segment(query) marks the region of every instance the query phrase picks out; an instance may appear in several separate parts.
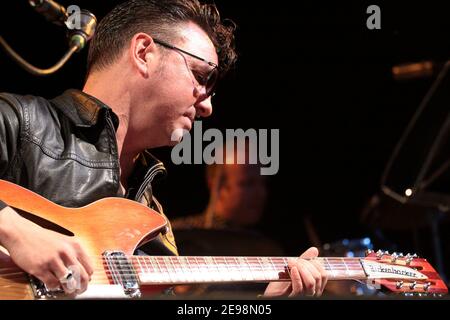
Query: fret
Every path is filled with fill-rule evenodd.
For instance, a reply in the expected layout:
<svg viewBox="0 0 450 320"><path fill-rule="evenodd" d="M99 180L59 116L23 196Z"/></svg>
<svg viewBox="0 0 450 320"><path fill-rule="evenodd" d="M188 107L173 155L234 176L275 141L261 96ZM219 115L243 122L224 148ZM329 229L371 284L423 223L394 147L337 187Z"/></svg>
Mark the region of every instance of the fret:
<svg viewBox="0 0 450 320"><path fill-rule="evenodd" d="M158 282L162 282L164 279L164 277L162 273L162 269L160 267L158 272L158 268L159 264L157 262L156 265L153 261L154 258L152 257L148 257L148 258L144 260L147 267L149 270L149 267L147 261L149 261L152 268L152 272L149 274L147 274L152 280Z"/></svg>
<svg viewBox="0 0 450 320"><path fill-rule="evenodd" d="M216 272L215 267L212 262L212 258L210 257L204 257L204 261L206 265L209 275L210 276L209 281L214 282L216 282L218 277L217 274L217 270Z"/></svg>
<svg viewBox="0 0 450 320"><path fill-rule="evenodd" d="M264 276L264 280L278 280L279 278L278 272L277 272L276 268L274 268L272 260L269 258L261 258L263 269Z"/></svg>
<svg viewBox="0 0 450 320"><path fill-rule="evenodd" d="M276 266L274 263L274 258L269 258L271 257L265 259L267 259L267 267L272 271L270 271L273 278L271 279L274 280L280 280L280 273L285 271L281 269L281 267Z"/></svg>
<svg viewBox="0 0 450 320"><path fill-rule="evenodd" d="M220 279L223 281L229 281L231 280L229 275L228 274L227 270L225 269L224 268L221 262L217 262L217 259L223 259L221 258L213 257L212 259L218 270L219 275L223 278Z"/></svg>
<svg viewBox="0 0 450 320"><path fill-rule="evenodd" d="M325 258L324 260L326 263L329 270L328 271L330 274L331 272L331 277L334 278L336 277L336 270L332 267L331 266L329 262L328 258Z"/></svg>
<svg viewBox="0 0 450 320"><path fill-rule="evenodd" d="M168 278L167 271L165 270L163 270L159 261L159 257L155 257L155 261L160 271L159 274L161 276L157 277L159 278L159 282L163 283L163 282L167 281L169 277Z"/></svg>
<svg viewBox="0 0 450 320"><path fill-rule="evenodd" d="M139 263L143 266L143 267L140 273L139 272L139 277L141 280L145 278L146 280L149 279L153 281L156 273L151 270L148 265L147 260L148 262L148 257L138 256L137 258Z"/></svg>
<svg viewBox="0 0 450 320"><path fill-rule="evenodd" d="M272 258L268 258L271 264L275 274L276 274L276 280L279 280L280 278L280 270L278 270L278 269L275 265Z"/></svg>
<svg viewBox="0 0 450 320"><path fill-rule="evenodd" d="M180 271L183 275L184 279L183 277L185 283L189 283L192 282L191 272L190 271L187 267L186 261L188 261L186 257L178 257L178 259Z"/></svg>
<svg viewBox="0 0 450 320"><path fill-rule="evenodd" d="M261 258L257 257L256 260L258 264L258 268L259 268L258 272L260 275L261 276L257 278L260 280L266 280L266 278L268 278L264 265L261 261Z"/></svg>
<svg viewBox="0 0 450 320"><path fill-rule="evenodd" d="M250 268L252 268L253 269L256 276L255 280L259 280L265 276L263 273L263 270L261 265L258 259L256 258L249 258Z"/></svg>
<svg viewBox="0 0 450 320"><path fill-rule="evenodd" d="M197 264L199 265L200 272L201 276L201 281L204 282L210 282L212 279L211 275L209 271L208 267L205 262L204 258L198 257L196 257ZM200 260L198 259L203 259L203 261L200 265L198 262Z"/></svg>
<svg viewBox="0 0 450 320"><path fill-rule="evenodd" d="M207 259L209 258L205 257L202 257L203 264L206 271L205 272L207 276L207 280L208 282L212 282L214 278L210 263L208 263Z"/></svg>
<svg viewBox="0 0 450 320"><path fill-rule="evenodd" d="M181 266L180 260L176 258L178 257L170 257L170 259L169 259L174 267L175 271L176 276L177 274L178 280L179 282L184 283L187 281L187 278ZM174 261L177 262L175 265Z"/></svg>
<svg viewBox="0 0 450 320"><path fill-rule="evenodd" d="M237 282L242 280L242 276L241 278L239 272L236 272L235 268L233 268L232 264L230 267L229 258L230 257L225 257L223 258L224 262L224 268L229 276L230 280L234 282Z"/></svg>
<svg viewBox="0 0 450 320"><path fill-rule="evenodd" d="M250 269L253 273L255 276L254 275L254 280L260 280L261 278L262 272L261 267L258 263L258 261L254 258L246 258L248 265Z"/></svg>
<svg viewBox="0 0 450 320"><path fill-rule="evenodd" d="M177 283L176 273L174 267L173 269L168 261L170 260L169 257L165 256L161 258L164 264L167 269L167 273L171 283Z"/></svg>
<svg viewBox="0 0 450 320"><path fill-rule="evenodd" d="M241 268L240 267L240 262L237 257L234 257L234 263L233 267L236 273L240 275L243 281L246 281L250 278L246 275L248 274Z"/></svg>
<svg viewBox="0 0 450 320"><path fill-rule="evenodd" d="M214 262L214 258L210 257L205 257L205 261L207 264L211 275L211 279L213 282L217 282L222 281L220 272Z"/></svg>
<svg viewBox="0 0 450 320"><path fill-rule="evenodd" d="M185 257L186 263L186 267L188 270L189 275L190 273L190 282L198 282L198 272L191 263L191 261L189 261L193 258L189 257Z"/></svg>
<svg viewBox="0 0 450 320"><path fill-rule="evenodd" d="M180 257L172 257L171 259L173 264L177 265L176 266L177 272L182 282L182 283L186 283L189 279L189 274L185 272L185 270L183 267L184 263Z"/></svg>
<svg viewBox="0 0 450 320"><path fill-rule="evenodd" d="M242 257L239 257L238 260L238 269L246 276L245 280L251 281L255 280L255 277L253 273L251 268L248 264L246 258Z"/></svg>
<svg viewBox="0 0 450 320"><path fill-rule="evenodd" d="M170 260L168 256L164 256L163 258L162 256L162 262L165 267L167 271L167 275L171 283L177 283L177 280L175 271L170 262Z"/></svg>
<svg viewBox="0 0 450 320"><path fill-rule="evenodd" d="M342 259L341 257L341 261L344 263L345 267L346 271L345 269L347 275L350 276L351 274L351 272L348 267L343 257Z"/></svg>
<svg viewBox="0 0 450 320"><path fill-rule="evenodd" d="M194 278L196 282L201 282L202 278L202 274L197 262L197 259L195 258L188 258L188 262L193 271ZM194 268L192 268L192 266L190 262L191 259L194 259L195 261Z"/></svg>

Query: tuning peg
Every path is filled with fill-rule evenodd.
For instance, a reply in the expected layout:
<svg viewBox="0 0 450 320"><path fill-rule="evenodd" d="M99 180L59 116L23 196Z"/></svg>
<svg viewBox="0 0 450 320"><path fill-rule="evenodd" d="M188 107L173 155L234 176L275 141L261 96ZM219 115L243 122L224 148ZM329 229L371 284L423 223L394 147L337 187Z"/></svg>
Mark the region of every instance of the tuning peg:
<svg viewBox="0 0 450 320"><path fill-rule="evenodd" d="M383 257L384 253L384 251L380 250L378 251L377 252L377 259L379 259L379 260Z"/></svg>
<svg viewBox="0 0 450 320"><path fill-rule="evenodd" d="M390 254L389 251L387 251L379 250L377 253L377 258L380 260L381 259L385 256Z"/></svg>
<svg viewBox="0 0 450 320"><path fill-rule="evenodd" d="M419 255L415 254L412 255L408 253L406 257L406 264L409 265L411 264L414 259L418 258L418 256Z"/></svg>
<svg viewBox="0 0 450 320"><path fill-rule="evenodd" d="M392 263L396 263L399 257L399 256L395 251L391 256L392 259L391 260Z"/></svg>
<svg viewBox="0 0 450 320"><path fill-rule="evenodd" d="M401 290L404 284L404 282L402 281L398 281L400 282L397 282L396 288L400 290L400 288Z"/></svg>
<svg viewBox="0 0 450 320"><path fill-rule="evenodd" d="M411 263L413 259L411 254L409 253L405 256L406 262L407 265L411 264Z"/></svg>
<svg viewBox="0 0 450 320"><path fill-rule="evenodd" d="M370 249L366 250L365 254L366 256L366 257L374 253L374 251Z"/></svg>
<svg viewBox="0 0 450 320"><path fill-rule="evenodd" d="M410 289L413 290L416 288L417 284L416 280L415 282L410 285Z"/></svg>

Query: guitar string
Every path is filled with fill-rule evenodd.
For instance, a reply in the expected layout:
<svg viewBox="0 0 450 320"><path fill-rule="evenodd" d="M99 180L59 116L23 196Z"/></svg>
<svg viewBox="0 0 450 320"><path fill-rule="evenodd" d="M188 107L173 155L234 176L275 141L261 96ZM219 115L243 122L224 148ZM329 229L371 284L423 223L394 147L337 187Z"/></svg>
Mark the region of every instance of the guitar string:
<svg viewBox="0 0 450 320"><path fill-rule="evenodd" d="M195 259L195 266L197 270L193 270L192 266L181 262L179 257L165 257L143 256L133 256L131 260L141 260L145 263L144 268L141 264L136 268L139 273L159 273L168 274L173 273L172 267L159 264L159 268L154 267L150 269L146 262L154 260L159 261L160 260L165 264L168 259L173 266L188 269L191 274L205 271L209 267L221 267L225 269L233 269L232 272L249 271L260 272L265 273L284 270L288 267L285 261L291 258L271 258L272 264L262 264L260 259L256 258L244 258L246 265L236 263L239 258L221 257L216 257L216 261L220 260L224 261L224 265L219 262L211 265L207 263L208 257L193 257L185 258L189 261ZM94 269L94 274L97 271L104 273L108 276L115 274L126 277L129 276L135 276L136 272L112 271L107 268L105 257L97 258L103 265L102 267L96 266ZM328 262L323 266L326 271L333 271L337 272L342 271L339 266L349 267L349 263L333 263L332 258L320 258L319 262ZM351 262L359 268L351 271L358 271L362 269L359 258L348 258L345 260ZM125 258L114 257L109 259L115 262L129 262L129 259ZM12 276L16 273L7 273L4 269L0 269L0 275L5 276ZM199 259L205 263L197 263ZM233 265L227 262L233 260ZM333 267L330 269L330 262Z"/></svg>
<svg viewBox="0 0 450 320"><path fill-rule="evenodd" d="M117 275L125 277L130 277L142 274L167 274L165 275L173 274L180 270L183 272L187 269L189 274L197 274L209 271L213 273L221 270L207 270L212 268L212 266L202 265L198 265L195 267L189 267L186 265L177 265L176 267L181 267L177 270L173 269L173 267L151 268L136 268L136 272L126 271L112 271L106 268L100 268L102 267L95 268L92 277L98 277L105 273L106 276ZM245 267L241 266L233 267L228 266L226 271L230 273L235 272L259 272L265 274L276 272L281 273L286 271L286 265L280 265L278 269L273 267L265 268L256 266L253 268ZM325 268L325 271L334 272L334 276L343 275L349 275L349 271L351 271L355 274L364 272L363 269L353 269L349 270L345 269L329 268ZM0 271L0 276L5 277L21 277L27 274L26 272L6 272ZM225 269L227 265L219 265L218 267Z"/></svg>
<svg viewBox="0 0 450 320"><path fill-rule="evenodd" d="M286 268L289 266L285 263L265 263L263 264L258 262L244 263L235 263L231 264L226 262L222 263L223 262L209 263L205 260L204 263L185 263L175 259L170 260L170 265L166 264L166 260L161 259L158 263L162 262L163 264L162 268L171 270L172 266L179 267L184 267L188 269L192 269L198 267L219 267L231 269L244 270L252 269L253 270L258 270L263 269L266 271L272 271ZM362 267L360 263L348 264L336 263L332 263L329 265L323 265L324 270L347 270L347 267L352 267L357 269L355 270L362 270ZM156 270L161 268L151 267L147 264L142 267L142 263L140 266L133 266L137 269L146 270ZM12 268L0 268L0 275L8 271L14 271L18 268L10 267ZM102 270L106 269L107 265L106 261L102 261L104 266L98 266L94 267L94 270ZM158 260L156 259L148 259L151 260ZM122 260L128 262L128 260Z"/></svg>

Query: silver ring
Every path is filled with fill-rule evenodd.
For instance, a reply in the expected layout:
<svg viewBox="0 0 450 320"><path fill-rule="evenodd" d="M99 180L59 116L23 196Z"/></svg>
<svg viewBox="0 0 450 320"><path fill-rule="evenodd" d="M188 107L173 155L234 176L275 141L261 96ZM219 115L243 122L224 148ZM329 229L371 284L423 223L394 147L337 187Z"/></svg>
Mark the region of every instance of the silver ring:
<svg viewBox="0 0 450 320"><path fill-rule="evenodd" d="M59 282L62 284L69 282L72 279L73 275L73 271L71 269L67 268L67 270L64 276L60 278L59 277Z"/></svg>

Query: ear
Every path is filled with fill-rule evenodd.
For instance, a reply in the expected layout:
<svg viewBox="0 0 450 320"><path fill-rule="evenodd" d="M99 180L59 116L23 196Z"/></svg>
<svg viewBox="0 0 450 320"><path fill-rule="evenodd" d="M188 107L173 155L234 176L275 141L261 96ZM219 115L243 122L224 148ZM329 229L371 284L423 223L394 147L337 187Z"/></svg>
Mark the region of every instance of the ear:
<svg viewBox="0 0 450 320"><path fill-rule="evenodd" d="M141 75L146 78L149 76L149 72L152 65L156 60L156 47L155 43L152 38L148 34L142 33L138 33L132 38L129 49L130 57L132 64Z"/></svg>

